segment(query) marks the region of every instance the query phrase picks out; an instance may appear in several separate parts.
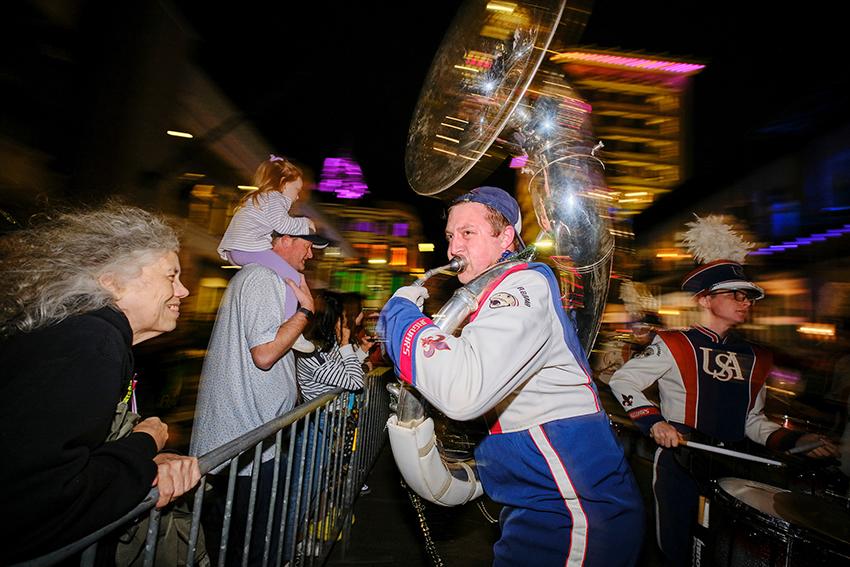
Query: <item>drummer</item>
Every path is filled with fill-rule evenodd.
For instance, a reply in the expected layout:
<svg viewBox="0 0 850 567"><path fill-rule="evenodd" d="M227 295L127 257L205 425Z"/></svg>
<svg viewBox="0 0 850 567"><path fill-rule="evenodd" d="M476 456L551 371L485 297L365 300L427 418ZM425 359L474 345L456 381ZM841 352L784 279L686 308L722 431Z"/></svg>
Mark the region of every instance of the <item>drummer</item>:
<svg viewBox="0 0 850 567"><path fill-rule="evenodd" d="M837 449L830 441L815 434L804 434L784 428L768 419L763 412L765 401L765 382L772 366L770 352L737 336L732 329L746 321L755 302L764 297L764 291L745 275L741 262L746 254L747 244L716 216L691 223L686 239L695 258L705 263L685 276L681 289L693 294L702 322L685 331L660 331L648 347L613 374L609 384L616 397L636 425L659 445L655 458L653 485L657 517L657 542L670 565L690 565L692 529L696 521L700 490L698 480L702 481L707 467L694 461L694 452L675 448L686 440L725 445L748 438L773 450L782 451L797 447L820 445L805 454L814 457L837 456ZM717 251L718 234L730 237L744 253L732 246L723 257L712 257L703 250ZM642 391L658 381L660 408L649 401Z"/></svg>

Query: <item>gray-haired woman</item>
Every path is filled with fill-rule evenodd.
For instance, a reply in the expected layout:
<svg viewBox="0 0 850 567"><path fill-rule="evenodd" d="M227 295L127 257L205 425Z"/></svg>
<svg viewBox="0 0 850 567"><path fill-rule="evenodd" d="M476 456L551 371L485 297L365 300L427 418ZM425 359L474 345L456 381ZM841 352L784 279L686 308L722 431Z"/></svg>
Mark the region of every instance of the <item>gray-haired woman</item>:
<svg viewBox="0 0 850 567"><path fill-rule="evenodd" d="M116 407L132 398L133 358L130 346L176 328L181 299L189 294L181 282L175 230L161 219L138 208L113 204L97 209L60 214L0 239L0 270L5 280L0 292L0 414L5 422L0 433L0 453L7 459L0 469L1 500L7 527L0 532L0 564L27 559L61 547L117 519L137 505L154 484L160 488L159 508L194 486L200 478L197 459L159 452L167 441L167 426L155 417L146 419L119 435L115 430Z"/></svg>

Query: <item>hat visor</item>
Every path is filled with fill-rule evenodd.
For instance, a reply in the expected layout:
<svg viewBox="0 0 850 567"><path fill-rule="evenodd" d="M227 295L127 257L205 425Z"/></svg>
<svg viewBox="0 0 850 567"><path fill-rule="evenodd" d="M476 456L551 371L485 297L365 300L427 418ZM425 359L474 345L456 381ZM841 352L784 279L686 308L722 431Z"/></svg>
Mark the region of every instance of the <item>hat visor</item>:
<svg viewBox="0 0 850 567"><path fill-rule="evenodd" d="M333 242L331 240L321 236L317 234L308 234L306 235L288 235L292 238L300 238L308 241L312 243L312 248L321 249L325 248Z"/></svg>
<svg viewBox="0 0 850 567"><path fill-rule="evenodd" d="M715 284L709 288L708 293L720 290L751 290L759 294L753 298L755 299L762 299L765 294L763 289L754 283L746 280L734 280L730 281L726 281Z"/></svg>

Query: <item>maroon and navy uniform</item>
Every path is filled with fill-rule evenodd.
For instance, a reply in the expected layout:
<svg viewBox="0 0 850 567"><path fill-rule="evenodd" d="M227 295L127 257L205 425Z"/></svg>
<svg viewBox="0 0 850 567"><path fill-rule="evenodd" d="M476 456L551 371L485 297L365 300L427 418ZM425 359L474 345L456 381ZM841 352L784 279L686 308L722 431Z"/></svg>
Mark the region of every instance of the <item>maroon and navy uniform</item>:
<svg viewBox="0 0 850 567"><path fill-rule="evenodd" d="M723 337L702 325L683 331L661 331L646 349L613 374L609 384L616 397L636 425L646 434L658 421L667 421L692 440L726 445L748 439L777 450L792 448L799 435L771 421L764 415L765 383L772 366L772 358L769 351L730 334ZM659 448L655 456L654 482L659 546L674 564L685 564L689 553L689 534L695 520L700 488L690 472L682 467L676 458L677 449ZM642 392L657 381L661 407L656 406Z"/></svg>
<svg viewBox="0 0 850 567"><path fill-rule="evenodd" d="M483 488L492 499L504 505L501 518L502 534L494 549L494 565L628 565L637 562L643 531L643 507L635 481L602 408L574 327L562 309L558 285L551 270L543 264L520 265L490 286L459 337L443 332L409 300L394 296L383 309L380 323L386 342L386 349L400 377L418 389L429 402L452 419L465 420L485 416L491 432L475 449L475 460Z"/></svg>

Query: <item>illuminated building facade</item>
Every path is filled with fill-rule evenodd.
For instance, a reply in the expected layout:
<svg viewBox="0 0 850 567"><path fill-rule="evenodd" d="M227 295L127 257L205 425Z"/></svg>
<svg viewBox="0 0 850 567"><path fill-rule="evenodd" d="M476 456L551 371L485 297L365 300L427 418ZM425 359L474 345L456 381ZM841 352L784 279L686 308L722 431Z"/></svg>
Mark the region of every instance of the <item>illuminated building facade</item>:
<svg viewBox="0 0 850 567"><path fill-rule="evenodd" d="M551 59L560 64L570 82L592 107L592 119L595 136L605 144L599 155L605 164L607 181L616 198L614 205L617 214L626 217L636 214L651 204L658 196L673 190L688 174L688 131L687 122L689 85L693 76L703 69L705 65L680 59L664 58L620 51L578 48L559 53Z"/></svg>
<svg viewBox="0 0 850 567"><path fill-rule="evenodd" d="M354 206L337 203L319 203L315 206L337 229L342 237L353 250L353 254L346 254L338 248L328 247L321 258L314 262L316 277L327 284L330 289L357 292L365 296L365 307L380 308L389 297L398 287L410 284L412 279L424 273L419 245L424 239L421 223L417 215L397 203L386 203L379 207Z"/></svg>

